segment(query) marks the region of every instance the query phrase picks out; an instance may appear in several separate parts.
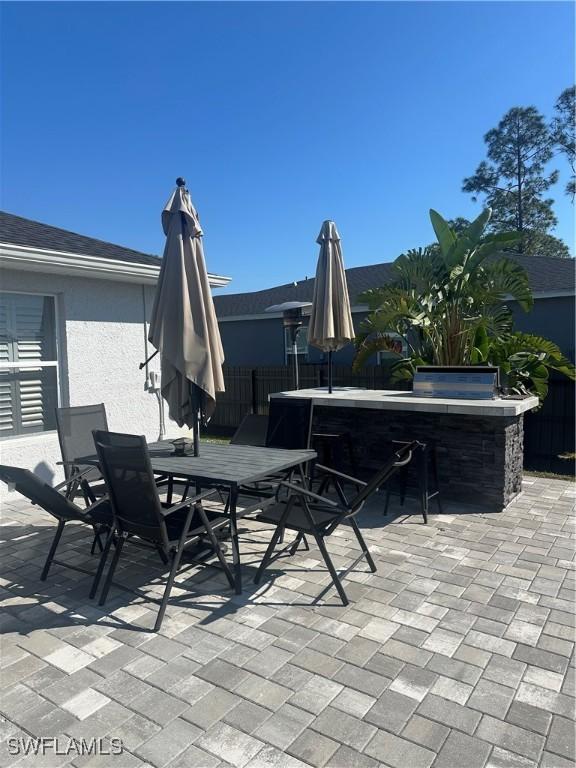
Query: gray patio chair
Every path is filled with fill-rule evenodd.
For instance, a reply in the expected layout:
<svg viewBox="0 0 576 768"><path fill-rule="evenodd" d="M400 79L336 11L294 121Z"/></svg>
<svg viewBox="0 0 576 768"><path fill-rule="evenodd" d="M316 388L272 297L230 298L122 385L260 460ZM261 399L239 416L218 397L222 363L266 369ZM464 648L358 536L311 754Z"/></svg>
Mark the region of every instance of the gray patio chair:
<svg viewBox="0 0 576 768"><path fill-rule="evenodd" d="M59 522L40 577L42 581L46 580L52 563L95 576L94 590L97 586L98 570L95 575L83 568L65 561L56 560L55 555L66 524L70 522L78 522L91 526L96 538L112 529L112 513L109 502L104 498L85 509L79 507L71 500L69 491L70 481L66 480L55 487L50 486L29 470L12 466L0 465L0 479L47 512ZM81 479L79 472L73 482L79 483ZM59 491L65 489L64 494Z"/></svg>
<svg viewBox="0 0 576 768"><path fill-rule="evenodd" d="M270 401L265 446L273 448L279 448L296 450L310 448L313 408L311 399L286 397L288 398L274 398Z"/></svg>
<svg viewBox="0 0 576 768"><path fill-rule="evenodd" d="M101 404L56 408L57 429L65 476L69 483L67 494L73 493L72 500L81 495L88 506L107 493L100 469L94 466L85 467L79 466L76 460L80 457L93 455L95 451L92 432L95 430L108 431L108 425L105 404ZM168 503L171 503L174 492L181 492L186 484L163 477L156 477L156 484L166 490ZM72 482L81 472L80 483Z"/></svg>
<svg viewBox="0 0 576 768"><path fill-rule="evenodd" d="M230 441L231 444L238 445L246 445L258 447L264 447L266 444L266 437L268 426L268 416L261 414L247 414L243 419Z"/></svg>
<svg viewBox="0 0 576 768"><path fill-rule="evenodd" d="M290 449L305 449L309 447L310 443L312 416L312 400L304 398L287 398L283 399L271 399L269 407L269 414L246 414L230 441L231 444Z"/></svg>
<svg viewBox="0 0 576 768"><path fill-rule="evenodd" d="M206 536L226 575L230 585L234 587L233 577L216 536L216 531L229 524L228 517L217 516L210 518L201 503L217 491L211 489L186 499L178 504L170 505L161 502L145 438L141 436L101 431L94 431L93 435L100 466L108 490L114 521L114 529L108 536L99 569L102 574L110 548L114 543L114 553L103 587L99 603L103 605L106 600L124 544L129 541L151 545L156 549L163 562L171 565L154 630L158 631L161 626L175 578L183 553Z"/></svg>
<svg viewBox="0 0 576 768"><path fill-rule="evenodd" d="M85 406L63 407L56 409L56 423L65 477L69 484L67 492L72 501L77 496L82 496L87 505L94 503L98 497L105 495L105 488L100 471L95 467L81 467L76 462L77 458L94 454L94 447L92 435L92 429L107 430L108 426L105 405L101 403ZM79 483L72 482L84 469Z"/></svg>
<svg viewBox="0 0 576 768"><path fill-rule="evenodd" d="M399 470L410 462L419 444L415 441L401 447L393 453L381 469L366 483L329 468L321 467L323 473L330 476L338 499L312 492L306 488L286 481L281 484L290 494L287 499L268 504L257 516L257 520L277 526L254 580L258 584L269 564L287 552L294 555L303 536L308 535L314 538L344 606L349 602L343 586L326 547L325 541L343 522L350 525L360 546L361 553L345 571L344 575L354 568L362 559L366 560L371 571L375 573L376 567L355 519L369 498ZM275 553L275 549L285 529L295 531L297 536L294 542ZM348 499L345 490L347 484L353 484L358 490L353 499Z"/></svg>
<svg viewBox="0 0 576 768"><path fill-rule="evenodd" d="M293 450L310 448L312 426L313 406L311 398L274 398L270 402L268 415L250 414L244 418L230 443ZM287 472L263 480L241 489L241 496L259 499L267 499L274 497L281 481L293 479L296 470L292 469ZM303 538L304 547L308 548L307 540Z"/></svg>

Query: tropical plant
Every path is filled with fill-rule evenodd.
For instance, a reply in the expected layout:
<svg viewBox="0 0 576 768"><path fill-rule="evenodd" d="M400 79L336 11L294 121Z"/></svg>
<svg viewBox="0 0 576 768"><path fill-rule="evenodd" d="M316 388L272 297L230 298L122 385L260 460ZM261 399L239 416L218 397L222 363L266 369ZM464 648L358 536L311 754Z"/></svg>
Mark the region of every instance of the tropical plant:
<svg viewBox="0 0 576 768"><path fill-rule="evenodd" d="M507 339L493 342L490 349L490 364L499 366L503 386L516 393L537 395L541 401L546 397L548 390L549 371L554 370L574 379L575 375L574 367L553 342L538 336L516 332L510 335Z"/></svg>
<svg viewBox="0 0 576 768"><path fill-rule="evenodd" d="M532 392L542 398L546 395L549 369L556 369L574 378L574 368L553 343L541 338L513 332L513 315L505 301L512 299L525 311L532 309L533 301L527 273L523 267L504 253L522 236L517 232L484 235L492 212L487 208L468 226L457 231L434 210L429 213L439 245L412 250L400 256L394 264L395 279L385 286L367 291L359 297L371 310L355 339L356 351L354 367L360 369L376 351L390 368L393 380L411 379L416 365L428 364L452 366L489 364L500 366L508 387L519 393ZM407 353L405 357L394 351L393 335L401 338Z"/></svg>

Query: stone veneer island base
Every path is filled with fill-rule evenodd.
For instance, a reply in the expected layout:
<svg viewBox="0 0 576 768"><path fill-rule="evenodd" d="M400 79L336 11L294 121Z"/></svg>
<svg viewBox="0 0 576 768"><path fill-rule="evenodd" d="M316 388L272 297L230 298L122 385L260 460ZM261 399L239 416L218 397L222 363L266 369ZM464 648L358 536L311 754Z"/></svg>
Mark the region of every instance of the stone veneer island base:
<svg viewBox="0 0 576 768"><path fill-rule="evenodd" d="M416 397L409 392L336 388L331 395L325 388L301 390L271 394L271 398L295 397L312 399L314 407L313 418L313 432L350 433L356 464L363 469L378 469L388 454L391 440L419 440L436 446L442 499L462 501L496 512L502 511L521 490L523 467L523 413L538 406L538 399L532 396L524 399L465 400Z"/></svg>

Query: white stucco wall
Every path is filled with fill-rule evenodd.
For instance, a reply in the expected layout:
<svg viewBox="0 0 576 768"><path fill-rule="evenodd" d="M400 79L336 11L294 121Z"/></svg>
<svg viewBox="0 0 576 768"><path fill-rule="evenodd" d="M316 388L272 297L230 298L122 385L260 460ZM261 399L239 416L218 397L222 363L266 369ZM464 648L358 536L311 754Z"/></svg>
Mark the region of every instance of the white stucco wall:
<svg viewBox="0 0 576 768"><path fill-rule="evenodd" d="M159 414L156 396L144 390L145 373L137 367L145 358L143 289L141 285L108 280L61 276L3 269L0 275L0 290L29 293L54 294L56 298L59 350L60 404L76 406L102 402L106 405L109 427L115 431L143 434L149 439L157 439L159 431ZM0 462L28 468L35 471L45 479L55 482L62 478L61 468L55 464L61 459L56 432L7 438L0 441ZM174 437L181 433L178 426L166 418L167 437ZM148 316L152 306L154 286L146 286L145 295ZM157 358L149 365L152 370L159 370ZM0 496L6 492L6 486L0 482Z"/></svg>

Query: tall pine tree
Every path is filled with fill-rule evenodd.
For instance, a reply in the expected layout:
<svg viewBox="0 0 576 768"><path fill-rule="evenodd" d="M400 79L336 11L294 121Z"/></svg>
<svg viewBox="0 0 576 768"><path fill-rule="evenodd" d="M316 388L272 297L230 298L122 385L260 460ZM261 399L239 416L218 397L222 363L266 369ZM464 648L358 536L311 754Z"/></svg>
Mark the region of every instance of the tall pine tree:
<svg viewBox="0 0 576 768"><path fill-rule="evenodd" d="M575 117L576 113L576 85L564 90L555 104L555 114L550 127L552 139L558 150L567 158L571 171L571 176L566 186L566 193L574 198L576 194L576 125Z"/></svg>
<svg viewBox="0 0 576 768"><path fill-rule="evenodd" d="M549 234L549 230L558 222L552 208L553 200L545 197L545 193L558 179L558 171L546 172L546 166L554 154L550 132L543 117L534 107L522 108L517 107L509 110L496 127L484 135L488 160L481 162L473 176L465 179L463 183L463 191L472 193L474 201L481 194L483 205L491 207L493 212L490 229L495 232L516 230L524 234L517 248L520 253L531 255L569 256L568 248L562 241Z"/></svg>

